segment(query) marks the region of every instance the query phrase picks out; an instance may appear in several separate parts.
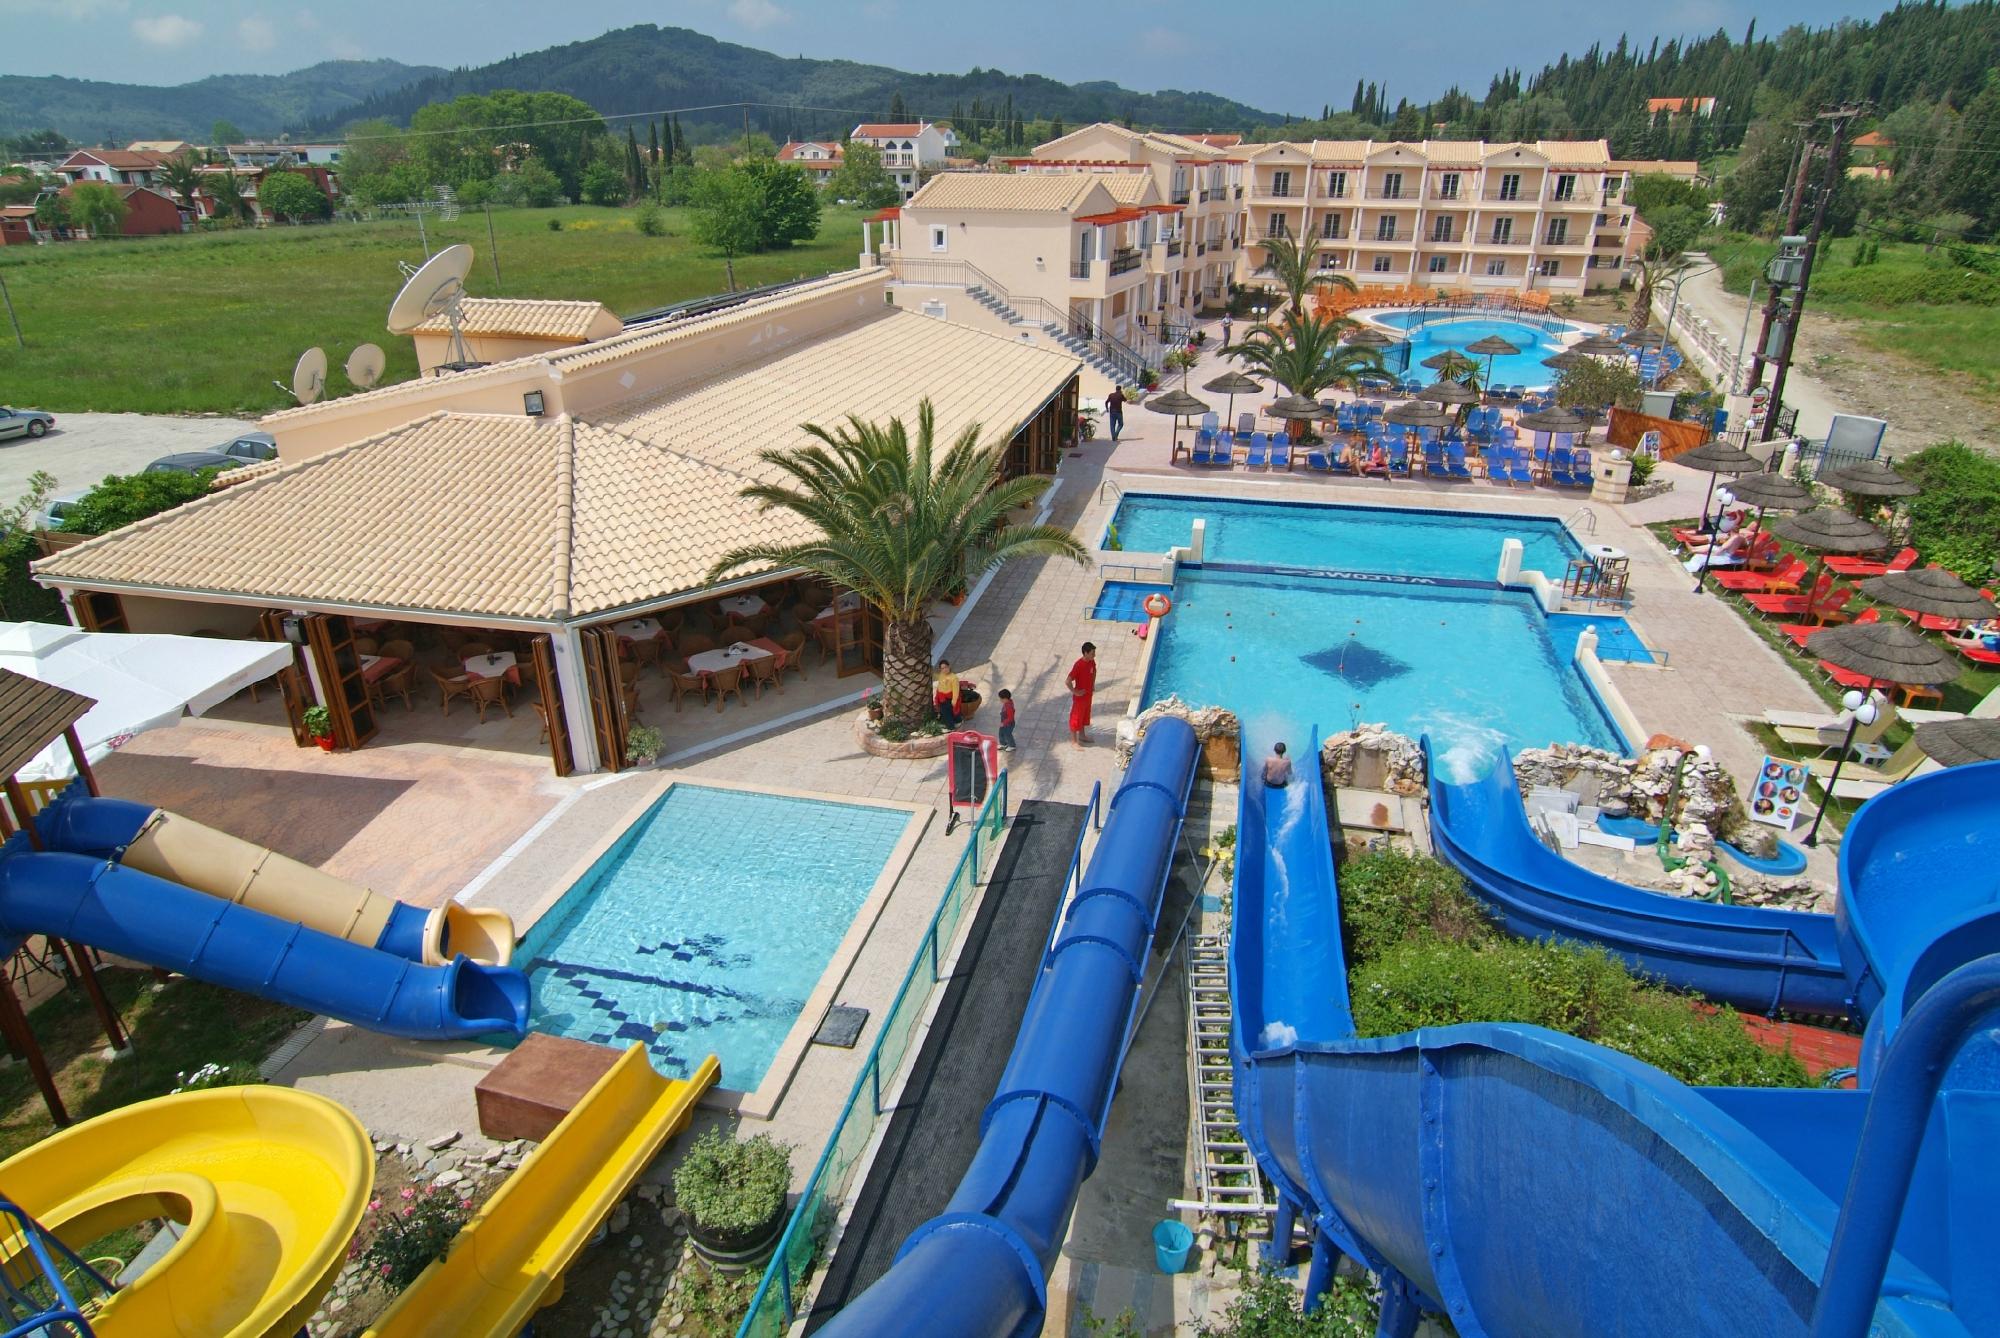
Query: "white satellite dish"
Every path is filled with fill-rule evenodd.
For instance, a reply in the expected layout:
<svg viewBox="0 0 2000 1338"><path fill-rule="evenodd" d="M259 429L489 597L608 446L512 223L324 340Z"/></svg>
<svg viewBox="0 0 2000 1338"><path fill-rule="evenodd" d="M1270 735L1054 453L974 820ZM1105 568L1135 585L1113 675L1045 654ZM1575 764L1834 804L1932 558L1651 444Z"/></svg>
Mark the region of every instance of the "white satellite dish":
<svg viewBox="0 0 2000 1338"><path fill-rule="evenodd" d="M385 368L385 355L380 347L371 343L357 346L345 362L344 369L348 380L356 387L364 390L373 386L380 378Z"/></svg>
<svg viewBox="0 0 2000 1338"><path fill-rule="evenodd" d="M416 269L405 268L408 278L391 305L386 324L391 333L408 334L440 314L448 318L451 334L449 365L463 366L472 363L463 341L461 329L465 279L473 264L473 251L469 245L457 244L447 247Z"/></svg>
<svg viewBox="0 0 2000 1338"><path fill-rule="evenodd" d="M292 392L300 404L311 404L320 397L324 389L328 363L327 355L321 347L311 347L303 353L296 364L291 384Z"/></svg>

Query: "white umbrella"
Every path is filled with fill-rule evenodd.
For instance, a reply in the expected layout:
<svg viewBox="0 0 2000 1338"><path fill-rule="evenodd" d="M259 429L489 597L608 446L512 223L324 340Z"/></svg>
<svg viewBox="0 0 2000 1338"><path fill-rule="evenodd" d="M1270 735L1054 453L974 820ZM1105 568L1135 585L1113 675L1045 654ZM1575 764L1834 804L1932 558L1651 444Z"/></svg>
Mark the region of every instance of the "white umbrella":
<svg viewBox="0 0 2000 1338"><path fill-rule="evenodd" d="M248 685L268 677L290 664L292 648L284 643L156 634L92 633L49 623L0 623L0 666L95 699L96 704L75 726L89 759L98 761L141 731L174 723L184 711L198 716ZM22 780L63 779L75 771L66 746L58 740L17 773Z"/></svg>

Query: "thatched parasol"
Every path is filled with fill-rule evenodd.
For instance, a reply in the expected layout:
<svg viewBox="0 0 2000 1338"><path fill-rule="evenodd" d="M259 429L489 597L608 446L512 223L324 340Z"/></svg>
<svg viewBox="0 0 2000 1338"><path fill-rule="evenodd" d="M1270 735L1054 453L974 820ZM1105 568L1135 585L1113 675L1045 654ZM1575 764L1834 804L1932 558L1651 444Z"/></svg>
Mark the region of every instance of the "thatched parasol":
<svg viewBox="0 0 2000 1338"><path fill-rule="evenodd" d="M1498 335L1488 335L1467 345L1464 352L1474 355L1484 356L1488 359L1486 383L1491 384L1494 362L1497 356L1518 354L1522 350Z"/></svg>
<svg viewBox="0 0 2000 1338"><path fill-rule="evenodd" d="M1362 326L1341 335L1338 341L1341 344L1374 348L1389 347L1399 342L1376 328L1369 326Z"/></svg>
<svg viewBox="0 0 2000 1338"><path fill-rule="evenodd" d="M1899 498L1917 495L1922 490L1920 485L1900 474L1885 461L1867 460L1844 467L1821 478L1821 482L1850 495L1884 498Z"/></svg>
<svg viewBox="0 0 2000 1338"><path fill-rule="evenodd" d="M1214 393L1224 393L1229 397L1225 428L1233 424L1233 401L1236 394L1256 393L1263 389L1263 383L1241 372L1231 371L1205 384L1204 390Z"/></svg>
<svg viewBox="0 0 2000 1338"><path fill-rule="evenodd" d="M1541 360L1543 365L1561 371L1578 365L1586 361L1587 356L1571 350L1562 350Z"/></svg>
<svg viewBox="0 0 2000 1338"><path fill-rule="evenodd" d="M1266 410L1271 416L1290 421L1305 421L1319 419L1331 416L1331 412L1317 401L1305 396L1293 393L1272 402Z"/></svg>
<svg viewBox="0 0 2000 1338"><path fill-rule="evenodd" d="M1730 487L1736 501L1756 507L1757 513L1753 527L1760 529L1766 509L1785 511L1809 509L1813 504L1814 496L1810 489L1781 474L1769 472L1756 472L1742 475L1732 480Z"/></svg>
<svg viewBox="0 0 2000 1338"><path fill-rule="evenodd" d="M1979 621L2000 615L1994 602L1949 571L1941 568L1926 567L1881 575L1861 582L1857 589L1870 599L1905 611L1964 621Z"/></svg>
<svg viewBox="0 0 2000 1338"><path fill-rule="evenodd" d="M1568 351L1593 357L1622 356L1627 352L1627 348L1617 340L1603 334L1589 335L1569 347Z"/></svg>
<svg viewBox="0 0 2000 1338"><path fill-rule="evenodd" d="M1722 473L1741 474L1765 469L1763 463L1742 449L1716 438L1676 457L1673 462L1711 474L1701 513L1701 521L1705 526L1716 485L1715 475ZM1697 593L1702 588L1698 578Z"/></svg>
<svg viewBox="0 0 2000 1338"><path fill-rule="evenodd" d="M1523 414L1516 419L1516 427L1535 432L1560 433L1587 433L1593 424L1565 405L1552 408Z"/></svg>
<svg viewBox="0 0 2000 1338"><path fill-rule="evenodd" d="M1447 349L1422 360L1420 365L1448 376L1456 372L1477 370L1477 363L1460 352Z"/></svg>
<svg viewBox="0 0 2000 1338"><path fill-rule="evenodd" d="M1453 421L1453 417L1435 406L1419 400L1413 400L1394 405L1383 414L1384 421L1394 425L1408 427L1445 427Z"/></svg>
<svg viewBox="0 0 2000 1338"><path fill-rule="evenodd" d="M1416 392L1416 398L1441 405L1462 405L1478 403L1481 398L1480 392L1462 382L1451 380L1440 380Z"/></svg>
<svg viewBox="0 0 2000 1338"><path fill-rule="evenodd" d="M1172 441L1170 447L1170 462L1178 453L1178 433L1181 417L1203 414L1209 411L1210 405L1183 390L1177 388L1148 398L1145 407L1156 412L1173 415L1174 420Z"/></svg>
<svg viewBox="0 0 2000 1338"><path fill-rule="evenodd" d="M1827 664L1865 677L1867 693L1880 684L1935 686L1955 681L1961 671L1955 657L1905 624L1890 622L1862 623L1856 622L1815 633L1805 643L1806 652ZM1816 844L1817 831L1827 805L1833 803L1842 763L1851 747L1855 728L1861 721L1859 710L1850 719L1847 738L1824 787L1826 798L1803 842L1809 846Z"/></svg>
<svg viewBox="0 0 2000 1338"><path fill-rule="evenodd" d="M1969 718L1965 719L1928 722L1918 725L1914 733L1914 743L1927 755L1947 767L2000 759L2000 719Z"/></svg>
<svg viewBox="0 0 2000 1338"><path fill-rule="evenodd" d="M1886 536L1876 527L1839 508L1819 507L1779 522L1773 528L1775 533L1804 547L1818 552L1851 554L1880 551L1886 544Z"/></svg>
<svg viewBox="0 0 2000 1338"><path fill-rule="evenodd" d="M1629 348L1642 349L1658 349L1667 342L1665 335L1649 327L1641 329L1629 330L1619 338L1618 342Z"/></svg>

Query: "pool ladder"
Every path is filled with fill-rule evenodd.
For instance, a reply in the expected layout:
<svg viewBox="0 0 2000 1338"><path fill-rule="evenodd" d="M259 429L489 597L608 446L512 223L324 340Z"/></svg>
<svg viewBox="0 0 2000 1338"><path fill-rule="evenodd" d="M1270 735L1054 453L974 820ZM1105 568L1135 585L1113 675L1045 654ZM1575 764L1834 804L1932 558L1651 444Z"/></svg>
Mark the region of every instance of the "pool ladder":
<svg viewBox="0 0 2000 1338"><path fill-rule="evenodd" d="M1591 509L1584 506L1564 521L1565 527L1575 532L1593 535L1597 534L1597 517Z"/></svg>
<svg viewBox="0 0 2000 1338"><path fill-rule="evenodd" d="M1106 478L1100 484L1098 499L1100 504L1107 500L1107 492L1110 496L1122 499L1124 491L1121 485L1114 479Z"/></svg>

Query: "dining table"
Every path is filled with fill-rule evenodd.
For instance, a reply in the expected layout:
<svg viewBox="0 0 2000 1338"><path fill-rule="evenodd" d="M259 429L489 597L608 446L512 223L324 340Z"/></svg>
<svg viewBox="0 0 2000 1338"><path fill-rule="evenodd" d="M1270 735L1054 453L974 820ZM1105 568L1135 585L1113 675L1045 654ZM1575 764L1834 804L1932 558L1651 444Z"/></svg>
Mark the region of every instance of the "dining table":
<svg viewBox="0 0 2000 1338"><path fill-rule="evenodd" d="M850 591L840 595L830 604L815 615L814 622L831 619L839 613L853 611L861 606L861 597L855 592Z"/></svg>
<svg viewBox="0 0 2000 1338"><path fill-rule="evenodd" d="M465 673L474 678L504 677L508 683L518 687L521 683L519 664L514 653L509 651L496 651L464 658L462 662Z"/></svg>
<svg viewBox="0 0 2000 1338"><path fill-rule="evenodd" d="M745 665L750 661L778 656L782 668L784 651L773 643L768 647L752 642L739 642L732 645L696 653L687 657L690 672L705 678L722 671Z"/></svg>
<svg viewBox="0 0 2000 1338"><path fill-rule="evenodd" d="M737 617L746 618L754 617L765 612L768 606L761 597L753 594L739 595L717 599L717 606L726 613Z"/></svg>
<svg viewBox="0 0 2000 1338"><path fill-rule="evenodd" d="M661 630L660 622L654 617L638 617L613 624L612 631L622 641L627 642L649 640L657 637Z"/></svg>

